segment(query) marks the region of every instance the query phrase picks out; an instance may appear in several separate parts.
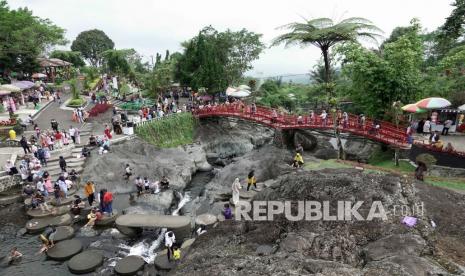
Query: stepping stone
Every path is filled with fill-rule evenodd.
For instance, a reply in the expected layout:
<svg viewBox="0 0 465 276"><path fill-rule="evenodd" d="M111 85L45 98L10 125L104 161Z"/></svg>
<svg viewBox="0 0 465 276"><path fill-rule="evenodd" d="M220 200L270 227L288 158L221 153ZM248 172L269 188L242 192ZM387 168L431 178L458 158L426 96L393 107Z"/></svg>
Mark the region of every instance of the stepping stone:
<svg viewBox="0 0 465 276"><path fill-rule="evenodd" d="M195 238L191 238L191 239L186 240L182 243L181 248L182 249L186 249L192 245L195 241Z"/></svg>
<svg viewBox="0 0 465 276"><path fill-rule="evenodd" d="M27 197L29 198L24 199L24 204L27 206L31 206L32 202L32 201L31 197ZM47 204L51 204L52 202L52 200L55 200L51 197L47 197L49 198L46 198L46 202Z"/></svg>
<svg viewBox="0 0 465 276"><path fill-rule="evenodd" d="M28 216L34 218L41 218L53 216L59 216L67 213L71 210L70 206L58 206L60 207L55 207L49 208L52 210L50 211L43 211L39 208L33 209L28 210L27 213Z"/></svg>
<svg viewBox="0 0 465 276"><path fill-rule="evenodd" d="M254 197L254 196L258 193L252 190L248 190L250 191L240 191L239 196L240 198L245 199L250 199Z"/></svg>
<svg viewBox="0 0 465 276"><path fill-rule="evenodd" d="M114 269L117 274L120 275L135 275L138 271L142 270L145 264L145 262L141 257L137 256L128 256L118 261Z"/></svg>
<svg viewBox="0 0 465 276"><path fill-rule="evenodd" d="M173 261L169 262L167 257L167 253L165 249L164 251L161 252L155 257L154 264L157 269L160 270L168 271L174 268L177 264L177 262ZM181 249L181 259L183 256L183 252Z"/></svg>
<svg viewBox="0 0 465 276"><path fill-rule="evenodd" d="M74 229L70 226L60 226L56 228L56 232L54 236L54 242L59 242L65 240L71 239L74 235Z"/></svg>
<svg viewBox="0 0 465 276"><path fill-rule="evenodd" d="M32 234L41 232L45 230L48 226L61 226L70 225L72 220L71 221L71 217L68 213L57 217L53 217L37 218L29 220L26 224L26 228L27 232Z"/></svg>
<svg viewBox="0 0 465 276"><path fill-rule="evenodd" d="M83 248L81 241L80 241L76 239L72 239L70 240L65 240L61 242L58 243L47 251L47 255L50 259L58 261L64 261L69 259L81 252Z"/></svg>
<svg viewBox="0 0 465 276"><path fill-rule="evenodd" d="M0 199L0 205L7 205L22 201L22 196L20 195L10 195L6 196L1 196Z"/></svg>
<svg viewBox="0 0 465 276"><path fill-rule="evenodd" d="M73 197L68 195L68 197L66 198L61 198L61 200L59 204L58 204L54 198L51 202L52 205L56 206L71 205L73 203L74 199Z"/></svg>
<svg viewBox="0 0 465 276"><path fill-rule="evenodd" d="M74 256L70 259L68 263L68 267L71 272L75 274L84 274L92 272L103 264L103 256L100 251L94 250L89 250L80 253Z"/></svg>
<svg viewBox="0 0 465 276"><path fill-rule="evenodd" d="M127 227L118 225L116 225L116 227L120 232L126 236L131 237L133 238L138 236L141 232L142 234L142 228L131 227Z"/></svg>
<svg viewBox="0 0 465 276"><path fill-rule="evenodd" d="M98 226L107 226L113 224L118 216L118 214L117 210L113 210L113 214L111 216L108 214L104 214L106 215L102 216L101 220L95 222L95 225Z"/></svg>
<svg viewBox="0 0 465 276"><path fill-rule="evenodd" d="M205 225L207 226L212 225L217 222L217 218L215 215L206 213L208 214L203 214L196 217L195 221L196 225Z"/></svg>

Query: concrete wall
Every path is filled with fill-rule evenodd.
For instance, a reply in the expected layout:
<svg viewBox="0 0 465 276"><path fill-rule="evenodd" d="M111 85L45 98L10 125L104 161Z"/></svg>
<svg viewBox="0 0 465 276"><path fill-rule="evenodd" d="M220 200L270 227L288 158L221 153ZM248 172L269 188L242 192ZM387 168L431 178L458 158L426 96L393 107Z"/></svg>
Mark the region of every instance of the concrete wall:
<svg viewBox="0 0 465 276"><path fill-rule="evenodd" d="M0 192L3 192L8 190L16 186L20 185L21 178L17 174L16 176L2 175L4 176L0 176Z"/></svg>

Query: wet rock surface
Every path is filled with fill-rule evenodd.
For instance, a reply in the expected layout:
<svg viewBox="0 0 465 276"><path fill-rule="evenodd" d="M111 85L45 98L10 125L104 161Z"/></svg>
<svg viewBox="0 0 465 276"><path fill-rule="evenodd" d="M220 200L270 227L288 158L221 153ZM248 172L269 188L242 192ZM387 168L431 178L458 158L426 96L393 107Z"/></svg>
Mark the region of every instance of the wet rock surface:
<svg viewBox="0 0 465 276"><path fill-rule="evenodd" d="M89 250L80 253L71 258L68 263L68 267L71 272L77 274L82 274L89 273L93 271L97 268L102 265L103 261L103 256L100 251L94 250Z"/></svg>
<svg viewBox="0 0 465 276"><path fill-rule="evenodd" d="M262 221L247 222L235 220L220 222L216 228L209 229L206 234L202 235L191 245L191 249L174 271L175 276L187 273L210 275L287 275L291 274L300 275L316 274L321 275L447 275L451 273L465 273L461 269L465 258L458 254L463 247L465 230L460 226L464 221L459 214L465 209L465 197L443 189L438 194L437 189L401 176L365 173L353 169L323 170L314 172L304 171L292 172L271 184L255 196L254 200L302 201L306 200L329 201L332 208L329 214L337 216L337 201L364 201L358 211L366 220L373 202L380 201L387 214L386 221L377 218L370 221L290 221L281 216L276 216L273 222ZM400 223L404 215L394 206L405 206L406 210L413 212L423 201L425 210L414 215L419 219L417 225L412 229ZM456 223L438 216L453 204L461 206L452 214ZM440 227L432 228L430 222L433 217ZM452 240L456 241L452 249L448 249ZM296 212L297 202L292 209Z"/></svg>

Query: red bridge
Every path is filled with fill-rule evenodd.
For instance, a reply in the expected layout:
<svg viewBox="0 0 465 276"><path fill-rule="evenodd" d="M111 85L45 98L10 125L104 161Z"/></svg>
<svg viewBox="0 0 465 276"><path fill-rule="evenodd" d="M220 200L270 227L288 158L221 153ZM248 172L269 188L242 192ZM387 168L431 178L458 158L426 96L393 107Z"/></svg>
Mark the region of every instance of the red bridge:
<svg viewBox="0 0 465 276"><path fill-rule="evenodd" d="M264 107L257 107L253 113L251 106L242 107L236 104L224 105L199 108L192 112L198 118L221 116L222 117L236 117L257 122L275 129L325 129L330 130L334 129L332 116L328 113L326 121L316 114L312 120L309 115L303 116L291 115L276 113L272 109ZM341 122L338 126L339 131L349 133L367 138L368 139L384 143L399 148L409 148L407 141L408 136L403 128L399 128L388 122L378 121L379 129L373 127L373 120L367 118L362 126L355 115L350 114L348 120L345 124Z"/></svg>

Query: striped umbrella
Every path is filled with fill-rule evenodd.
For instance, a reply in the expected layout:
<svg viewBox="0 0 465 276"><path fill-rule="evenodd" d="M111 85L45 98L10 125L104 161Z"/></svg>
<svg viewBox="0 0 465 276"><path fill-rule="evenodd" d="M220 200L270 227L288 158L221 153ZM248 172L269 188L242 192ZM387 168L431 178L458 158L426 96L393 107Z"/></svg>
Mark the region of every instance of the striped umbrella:
<svg viewBox="0 0 465 276"><path fill-rule="evenodd" d="M430 97L432 98L427 98L419 101L415 104L420 108L425 109L434 109L443 108L451 105L451 103L447 100L443 98L435 97Z"/></svg>
<svg viewBox="0 0 465 276"><path fill-rule="evenodd" d="M423 113L427 111L428 110L420 108L415 104L408 104L404 106L401 109L404 111L412 113Z"/></svg>

